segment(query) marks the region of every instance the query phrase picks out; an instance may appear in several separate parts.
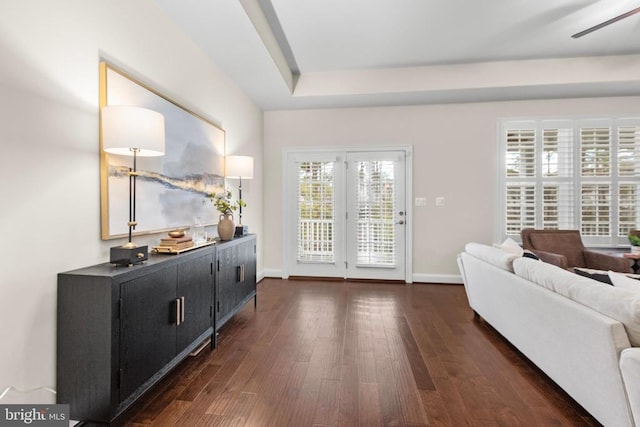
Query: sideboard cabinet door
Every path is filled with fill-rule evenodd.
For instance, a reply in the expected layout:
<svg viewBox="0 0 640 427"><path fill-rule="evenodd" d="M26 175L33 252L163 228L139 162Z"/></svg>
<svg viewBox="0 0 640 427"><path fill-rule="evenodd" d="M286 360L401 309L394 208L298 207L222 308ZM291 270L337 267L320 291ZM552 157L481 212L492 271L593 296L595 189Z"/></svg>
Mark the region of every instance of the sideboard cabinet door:
<svg viewBox="0 0 640 427"><path fill-rule="evenodd" d="M212 308L213 302L213 255L206 254L178 265L178 281L177 296L184 305L182 309L184 315L177 329L178 333L177 338L178 349L184 348L213 326L213 312Z"/></svg>
<svg viewBox="0 0 640 427"><path fill-rule="evenodd" d="M256 299L256 235L250 235L219 244L217 250L216 298L217 302L215 326L217 330L222 326L240 309L252 298Z"/></svg>
<svg viewBox="0 0 640 427"><path fill-rule="evenodd" d="M177 278L176 265L158 270L148 275L121 284L122 309L121 328L121 352L120 369L122 369L122 382L120 390L120 401L124 400L149 378L176 356L176 323L175 314L177 310L175 305L176 297L176 284Z"/></svg>

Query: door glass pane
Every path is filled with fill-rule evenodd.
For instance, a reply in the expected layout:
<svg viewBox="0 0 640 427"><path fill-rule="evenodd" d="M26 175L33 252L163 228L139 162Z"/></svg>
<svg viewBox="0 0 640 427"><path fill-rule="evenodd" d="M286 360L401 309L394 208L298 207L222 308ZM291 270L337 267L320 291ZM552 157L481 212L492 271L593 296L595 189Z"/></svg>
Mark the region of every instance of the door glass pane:
<svg viewBox="0 0 640 427"><path fill-rule="evenodd" d="M335 178L333 161L312 161L310 162L300 162L297 167L298 171L297 193L298 203L297 252L297 262L331 263L335 262L334 230L335 220L335 207L334 186Z"/></svg>
<svg viewBox="0 0 640 427"><path fill-rule="evenodd" d="M377 267L396 267L396 230L395 226L396 200L396 188L394 178L394 161L356 161L355 165L357 173L357 222L356 226L357 246L356 264L360 266Z"/></svg>

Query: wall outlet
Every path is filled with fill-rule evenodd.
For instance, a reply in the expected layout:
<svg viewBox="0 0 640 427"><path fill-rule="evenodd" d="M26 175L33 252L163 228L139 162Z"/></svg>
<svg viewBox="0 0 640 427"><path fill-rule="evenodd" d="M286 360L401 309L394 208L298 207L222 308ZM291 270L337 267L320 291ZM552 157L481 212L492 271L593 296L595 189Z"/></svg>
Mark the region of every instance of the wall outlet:
<svg viewBox="0 0 640 427"><path fill-rule="evenodd" d="M441 206L445 206L445 199L443 196L439 196L435 198L435 205L440 207Z"/></svg>

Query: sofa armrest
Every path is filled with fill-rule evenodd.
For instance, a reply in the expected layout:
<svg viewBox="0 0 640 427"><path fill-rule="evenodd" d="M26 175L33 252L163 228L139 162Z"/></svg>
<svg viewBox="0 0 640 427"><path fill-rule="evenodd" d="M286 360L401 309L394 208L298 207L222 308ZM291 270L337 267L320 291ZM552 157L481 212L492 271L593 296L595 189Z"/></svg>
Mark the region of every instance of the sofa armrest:
<svg viewBox="0 0 640 427"><path fill-rule="evenodd" d="M629 405L636 425L640 425L640 348L636 347L623 349L620 356L620 368L629 401Z"/></svg>
<svg viewBox="0 0 640 427"><path fill-rule="evenodd" d="M565 270L569 268L568 262L566 256L559 254L537 250L532 251L538 256L541 261L557 266Z"/></svg>
<svg viewBox="0 0 640 427"><path fill-rule="evenodd" d="M584 249L583 253L587 269L588 268L599 270L608 270L626 273L631 273L631 266L629 260L620 256L611 255Z"/></svg>

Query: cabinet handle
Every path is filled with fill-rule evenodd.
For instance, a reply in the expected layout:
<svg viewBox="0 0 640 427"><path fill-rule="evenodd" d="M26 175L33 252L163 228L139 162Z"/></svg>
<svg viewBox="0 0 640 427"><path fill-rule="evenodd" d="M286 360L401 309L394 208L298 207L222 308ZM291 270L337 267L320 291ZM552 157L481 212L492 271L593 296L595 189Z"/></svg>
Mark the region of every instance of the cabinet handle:
<svg viewBox="0 0 640 427"><path fill-rule="evenodd" d="M242 264L240 267L240 280L242 283L245 279L245 264Z"/></svg>
<svg viewBox="0 0 640 427"><path fill-rule="evenodd" d="M181 306L179 297L175 301L175 309L176 309L175 313L176 325L179 326L181 322L180 311L180 306Z"/></svg>
<svg viewBox="0 0 640 427"><path fill-rule="evenodd" d="M183 296L181 297L180 297L181 315L181 322L184 323L185 319L185 297Z"/></svg>

